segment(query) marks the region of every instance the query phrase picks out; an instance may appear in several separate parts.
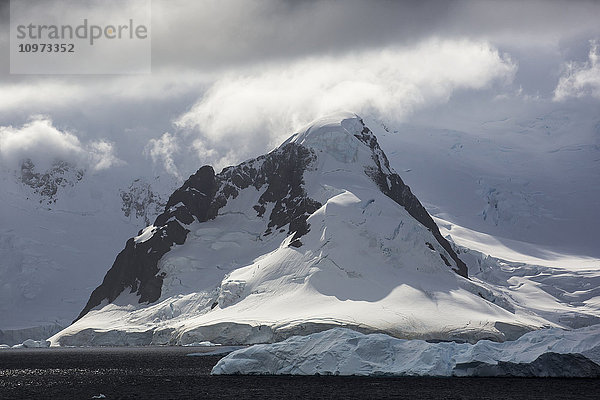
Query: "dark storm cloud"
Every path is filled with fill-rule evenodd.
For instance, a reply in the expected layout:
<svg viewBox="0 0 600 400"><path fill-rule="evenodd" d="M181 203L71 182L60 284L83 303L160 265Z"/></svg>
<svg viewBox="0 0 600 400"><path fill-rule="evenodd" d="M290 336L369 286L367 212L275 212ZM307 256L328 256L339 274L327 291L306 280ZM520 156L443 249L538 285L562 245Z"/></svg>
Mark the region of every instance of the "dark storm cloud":
<svg viewBox="0 0 600 400"><path fill-rule="evenodd" d="M411 44L430 37L483 39L508 50L521 48L544 47L556 50L563 44L578 38L591 39L600 35L600 28L596 18L600 13L600 1L439 1L331 0L314 1L250 0L152 0L152 38L153 68L191 68L208 72L257 62L329 54L339 54L366 49ZM8 43L9 0L0 0L0 48L6 55ZM1 79L6 80L8 71L8 57L2 57ZM43 1L45 8L63 4L59 0Z"/></svg>
<svg viewBox="0 0 600 400"><path fill-rule="evenodd" d="M548 52L564 51L566 43L572 43L575 37L579 43L600 36L600 24L596 23L600 11L600 2L592 1L444 1L328 0L315 1L273 0L152 0L152 60L154 72L166 69L191 69L205 73L220 73L224 70L256 63L303 58L309 56L333 55L391 46L406 46L431 37L484 39L508 52L521 51L525 54L536 48ZM8 0L0 0L0 19L1 23L0 48L5 55L8 50ZM0 80L20 81L24 78L8 75L8 57L3 57L0 67ZM42 3L50 7L63 2L57 0L47 0ZM588 48L581 48L575 56L585 58Z"/></svg>
<svg viewBox="0 0 600 400"><path fill-rule="evenodd" d="M560 41L576 36L592 36L600 33L595 16L600 15L600 2L568 1L381 1L354 0L344 1L280 1L268 0L191 2L182 0L153 3L153 51L155 67L175 63L209 69L243 63L281 58L294 58L318 54L335 54L375 47L410 44L428 37L474 37L487 39L493 43L511 48L543 46L556 47Z"/></svg>
<svg viewBox="0 0 600 400"><path fill-rule="evenodd" d="M336 53L359 50L366 47L382 47L391 43L406 42L425 33L444 18L450 3L373 1L369 2L347 1L254 1L217 1L195 2L178 0L168 3L155 3L153 17L153 49L156 63L182 62L209 68L224 65L276 58L294 58L323 53ZM434 3L442 7L433 7Z"/></svg>

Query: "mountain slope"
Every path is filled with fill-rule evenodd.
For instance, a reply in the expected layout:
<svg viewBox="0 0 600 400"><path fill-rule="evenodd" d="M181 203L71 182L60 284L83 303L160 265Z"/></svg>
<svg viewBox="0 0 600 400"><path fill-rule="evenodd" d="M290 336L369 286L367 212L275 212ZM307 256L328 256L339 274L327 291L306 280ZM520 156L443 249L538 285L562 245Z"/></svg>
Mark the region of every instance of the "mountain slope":
<svg viewBox="0 0 600 400"><path fill-rule="evenodd" d="M165 213L128 242L82 312L77 322L52 338L54 344L110 344L187 343L200 340L239 343L276 340L299 332L306 333L340 325L366 331L385 331L399 337L476 340L484 337L501 340L516 332L549 323L524 311L516 315L508 302L465 278L467 269L418 200L392 169L373 135L358 116L346 113L316 121L270 153L215 174L211 167L203 167L170 197Z"/></svg>
<svg viewBox="0 0 600 400"><path fill-rule="evenodd" d="M302 175L311 160L311 153L303 147L289 144L261 158L242 164L238 167L225 169L222 173L216 176L212 167L206 166L201 168L185 182L183 186L175 191L168 201L165 212L158 216L153 226L145 229L137 238L128 240L126 247L119 255L100 286L95 290L78 318L80 318L106 298L110 303L127 288L140 295L139 302L154 302L160 297L163 273L159 274L158 263L162 256L167 253L174 244L183 244L190 231L184 227L194 222L202 222L216 218L220 209L227 204L229 198L235 199L241 190L251 187L257 190L264 187L264 192L253 207L258 217L263 217L268 203L272 205L267 226L263 235L269 235L273 229L279 229L288 224L288 233L293 234L295 238L291 245L300 246L299 237L308 231L306 220L307 215L316 210L321 205L307 197L302 188Z"/></svg>

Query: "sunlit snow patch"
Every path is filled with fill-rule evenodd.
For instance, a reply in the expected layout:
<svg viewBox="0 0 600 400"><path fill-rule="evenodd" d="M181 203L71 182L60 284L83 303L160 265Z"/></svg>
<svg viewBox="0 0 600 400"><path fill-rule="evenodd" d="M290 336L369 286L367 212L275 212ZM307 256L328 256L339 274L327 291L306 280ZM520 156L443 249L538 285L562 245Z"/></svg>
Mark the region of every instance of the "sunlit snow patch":
<svg viewBox="0 0 600 400"><path fill-rule="evenodd" d="M146 241L152 237L154 233L157 229L157 227L150 225L142 230L142 233L134 238L135 243L142 243Z"/></svg>

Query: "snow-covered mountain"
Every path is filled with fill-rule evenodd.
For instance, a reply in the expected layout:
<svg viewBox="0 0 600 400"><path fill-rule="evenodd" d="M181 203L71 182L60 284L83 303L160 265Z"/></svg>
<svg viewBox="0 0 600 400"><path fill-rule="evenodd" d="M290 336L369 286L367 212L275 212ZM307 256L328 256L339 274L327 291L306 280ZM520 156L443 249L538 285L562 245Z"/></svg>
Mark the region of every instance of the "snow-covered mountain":
<svg viewBox="0 0 600 400"><path fill-rule="evenodd" d="M600 322L600 266L593 234L598 208L597 185L589 185L598 177L598 126L566 109L532 119L513 119L457 130L405 125L396 127L368 117L364 121L386 151L389 160L435 220L443 236L450 239L469 269L470 283L451 276L469 284L469 291L490 300L527 326L552 325L574 328ZM28 338L43 339L72 323L128 238L157 218L177 184L170 176L125 164L95 172L72 161L57 160L45 166L24 158L20 164L0 170L0 343L17 344ZM371 311L372 307L403 315L415 324L442 300L430 295L438 290L415 289L428 300L418 302L409 296L398 302L401 290L423 286L398 269L380 277L380 296L365 296L361 279L336 280L358 294L350 295L316 284L323 307L321 314L315 313L318 297L308 297L306 314L299 311L295 302L284 309L265 310L242 321L236 307L249 307L258 292L246 297L243 280L250 291L259 284L234 270L252 265L259 256L272 263L287 252L279 249L290 228L275 229L289 214L291 199L279 205L270 234L265 236L278 195L287 188L275 185L269 195L255 188L280 165L272 155L271 173L256 185L254 176L243 178L251 184L234 199L231 193L216 219L187 227L185 246L174 245L156 265L164 275L155 303L138 305L139 297L122 292L105 311L113 310L116 320L90 323L98 333L95 342L136 343L134 332L141 332L139 342L180 343L194 341L194 327L236 320L250 337L253 326L266 321L285 337L285 330L304 322L309 331L327 323L339 325L370 312L378 327L389 315ZM304 168L303 184L293 186L307 199L303 205L306 215L297 215L295 227L304 220L313 230L300 238L299 252L322 245L313 234L320 213L316 207L334 210L348 191L362 201L379 198L382 190L364 172L364 164L373 167L372 151L364 142L346 141L366 158L356 159L332 155L346 146L332 140L320 145L307 141L317 160ZM328 256L318 267L345 259L335 251L373 253L363 238L356 244L349 226L366 230L369 243L385 242L400 253L413 254L389 240L396 226L386 220L364 226L348 213L335 218L328 212L325 231L336 235L322 251ZM242 291L241 306L206 308L205 304L236 297ZM215 176L220 186L229 179L240 185L235 166ZM336 125L349 116L314 122L313 134L321 131L320 126ZM384 201L376 201L364 209L368 215L383 207ZM489 326L500 319L481 314L480 320ZM348 272L371 276L373 271L354 267ZM262 156L248 170L260 168L268 156ZM398 290L392 288L400 273L405 281ZM426 240L436 249L442 245L430 237ZM450 271L439 255L438 267ZM377 261L383 265L394 264L391 258ZM395 210L389 220L403 219ZM425 324L414 331L423 332L430 328ZM297 279L309 273L300 268ZM413 304L428 305L424 312ZM281 317L289 312L292 323ZM508 325L497 324L506 334ZM354 210L344 203L343 212ZM380 238L386 228L392 233ZM266 264L254 265L260 272ZM330 277L331 271L317 275ZM457 314L469 315L459 308ZM144 237L152 236L152 227ZM366 195L374 190L377 196Z"/></svg>
<svg viewBox="0 0 600 400"><path fill-rule="evenodd" d="M301 130L270 153L215 174L211 166L202 167L171 195L164 213L127 243L73 325L51 338L53 344L182 344L206 340L224 343L249 343L274 341L298 333L304 334L342 325L366 332L383 331L398 337L472 341L484 338L499 340L516 337L530 329L556 324L530 310L515 306L515 301L479 280L468 280L465 262L440 233L432 218L391 166L370 129L353 113L322 118Z"/></svg>

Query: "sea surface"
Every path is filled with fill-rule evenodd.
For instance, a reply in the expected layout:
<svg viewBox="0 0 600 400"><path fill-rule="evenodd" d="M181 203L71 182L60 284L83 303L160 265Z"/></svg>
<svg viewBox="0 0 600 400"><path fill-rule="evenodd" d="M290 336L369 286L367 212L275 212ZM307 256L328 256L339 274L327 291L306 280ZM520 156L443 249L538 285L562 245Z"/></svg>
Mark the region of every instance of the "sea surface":
<svg viewBox="0 0 600 400"><path fill-rule="evenodd" d="M14 349L0 350L0 399L221 399L338 399L534 399L600 399L600 379L478 378L392 378L388 377L284 376L211 376L210 371L223 354L208 354L200 356L187 356L191 353L207 353L214 349L202 347L132 347L128 348L67 348L45 349Z"/></svg>

